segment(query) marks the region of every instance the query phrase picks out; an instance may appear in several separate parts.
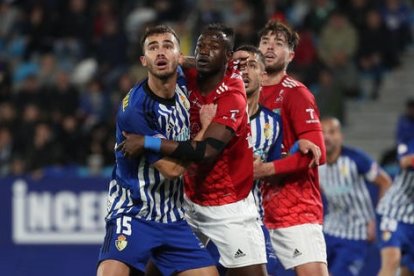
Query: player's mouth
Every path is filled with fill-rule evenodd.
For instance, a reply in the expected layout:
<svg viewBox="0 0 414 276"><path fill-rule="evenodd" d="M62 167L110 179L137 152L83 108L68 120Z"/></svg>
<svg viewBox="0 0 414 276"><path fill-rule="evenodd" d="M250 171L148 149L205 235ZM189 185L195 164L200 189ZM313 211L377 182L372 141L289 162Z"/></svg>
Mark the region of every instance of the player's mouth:
<svg viewBox="0 0 414 276"><path fill-rule="evenodd" d="M243 80L245 88L248 87L248 86L250 82L251 81L247 78L243 78Z"/></svg>
<svg viewBox="0 0 414 276"><path fill-rule="evenodd" d="M157 68L158 69L163 70L161 69L166 69L168 64L168 60L164 59L159 59L155 61L155 64Z"/></svg>
<svg viewBox="0 0 414 276"><path fill-rule="evenodd" d="M269 52L265 54L265 61L269 62L267 61L270 61L271 62L275 60L276 59L276 55L274 53L270 52Z"/></svg>
<svg viewBox="0 0 414 276"><path fill-rule="evenodd" d="M198 66L204 66L208 65L210 61L209 61L208 57L202 56L201 57L197 57L197 60L196 61Z"/></svg>

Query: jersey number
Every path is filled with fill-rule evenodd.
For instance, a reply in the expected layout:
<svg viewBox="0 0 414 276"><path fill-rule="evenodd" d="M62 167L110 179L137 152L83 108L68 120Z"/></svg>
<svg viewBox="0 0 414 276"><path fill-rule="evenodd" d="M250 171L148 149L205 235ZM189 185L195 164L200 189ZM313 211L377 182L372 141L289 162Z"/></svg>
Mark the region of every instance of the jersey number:
<svg viewBox="0 0 414 276"><path fill-rule="evenodd" d="M116 233L118 234L131 235L132 231L131 226L131 222L132 218L127 216L122 216L124 217L118 217L116 221L117 228L116 229Z"/></svg>

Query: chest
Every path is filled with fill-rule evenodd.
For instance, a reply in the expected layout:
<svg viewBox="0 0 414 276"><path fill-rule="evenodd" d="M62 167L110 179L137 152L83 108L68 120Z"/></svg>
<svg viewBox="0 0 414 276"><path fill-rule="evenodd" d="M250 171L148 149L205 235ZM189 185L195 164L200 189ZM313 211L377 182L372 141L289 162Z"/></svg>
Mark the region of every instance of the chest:
<svg viewBox="0 0 414 276"><path fill-rule="evenodd" d="M177 99L175 105L169 105L159 104L157 109L155 113L158 127L167 139L178 141L184 141L190 139L190 131L189 110L190 106L189 102L185 96L181 99Z"/></svg>

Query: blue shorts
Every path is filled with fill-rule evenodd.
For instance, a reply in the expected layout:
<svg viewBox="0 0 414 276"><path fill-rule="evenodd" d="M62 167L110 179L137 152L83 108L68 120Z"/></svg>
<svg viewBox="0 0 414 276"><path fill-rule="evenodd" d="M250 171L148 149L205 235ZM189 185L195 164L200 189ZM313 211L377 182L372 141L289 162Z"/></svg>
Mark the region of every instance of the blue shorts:
<svg viewBox="0 0 414 276"><path fill-rule="evenodd" d="M379 242L378 242L380 249L388 247L397 247L401 249L402 257L401 264L407 267L410 271L414 271L414 224L408 224L384 217L382 216L380 226Z"/></svg>
<svg viewBox="0 0 414 276"><path fill-rule="evenodd" d="M110 259L120 261L132 267L141 271L145 271L146 263L151 259L163 275L171 275L182 271L215 265L213 260L203 245L192 231L190 227L185 220L169 223L162 223L134 218L127 216L123 216L107 221L106 226L106 235L99 256L99 262Z"/></svg>
<svg viewBox="0 0 414 276"><path fill-rule="evenodd" d="M278 274L280 273L276 273L277 270L282 268L282 266L279 262L272 246L268 230L267 229L263 224L262 228L265 240L266 250L267 262L266 266L268 274L270 276ZM210 241L207 245L207 248L210 253L210 254L216 262L216 265L220 275L226 275L226 268L222 266L219 262L220 256L217 248L214 243Z"/></svg>
<svg viewBox="0 0 414 276"><path fill-rule="evenodd" d="M331 275L341 275L348 276L358 275L362 268L368 254L369 246L369 242L364 240L352 240L335 237L328 234L324 234L327 248L327 255L328 269Z"/></svg>

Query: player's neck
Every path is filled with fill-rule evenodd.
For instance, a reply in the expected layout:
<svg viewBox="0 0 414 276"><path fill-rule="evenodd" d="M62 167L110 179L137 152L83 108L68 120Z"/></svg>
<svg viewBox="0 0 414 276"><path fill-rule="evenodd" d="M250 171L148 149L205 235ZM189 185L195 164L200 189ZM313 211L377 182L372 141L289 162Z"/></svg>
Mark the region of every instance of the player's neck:
<svg viewBox="0 0 414 276"><path fill-rule="evenodd" d="M251 116L255 115L259 108L259 94L257 91L255 94L247 98L248 105L248 109L249 117L253 117Z"/></svg>
<svg viewBox="0 0 414 276"><path fill-rule="evenodd" d="M326 161L328 164L332 164L336 162L340 155L342 148L343 147L339 147L335 149L330 153L327 153L326 160Z"/></svg>
<svg viewBox="0 0 414 276"><path fill-rule="evenodd" d="M166 98L167 99L171 98L175 95L176 81L176 76L174 75L165 79L163 79L157 78L151 75L149 75L148 80L148 85L151 90L156 95L162 98Z"/></svg>
<svg viewBox="0 0 414 276"><path fill-rule="evenodd" d="M267 72L262 83L262 85L266 86L273 85L280 83L282 79L286 74L286 71L284 70L276 72Z"/></svg>
<svg viewBox="0 0 414 276"><path fill-rule="evenodd" d="M225 74L226 68L224 67L223 69L213 74L198 74L197 83L199 89L202 95L207 95L214 90L217 86L223 79Z"/></svg>

